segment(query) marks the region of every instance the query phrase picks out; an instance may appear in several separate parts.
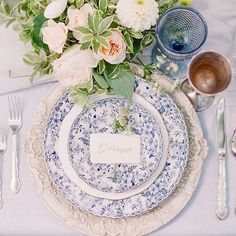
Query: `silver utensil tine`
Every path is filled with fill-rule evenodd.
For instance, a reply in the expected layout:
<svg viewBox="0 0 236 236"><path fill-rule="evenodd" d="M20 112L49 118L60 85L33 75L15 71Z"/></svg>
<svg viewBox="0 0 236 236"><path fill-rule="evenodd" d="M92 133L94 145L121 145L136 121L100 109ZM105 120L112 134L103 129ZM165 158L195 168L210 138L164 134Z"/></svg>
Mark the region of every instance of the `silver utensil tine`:
<svg viewBox="0 0 236 236"><path fill-rule="evenodd" d="M17 115L18 119L21 119L21 113L20 108L19 97L18 96L14 97L16 98L16 107Z"/></svg>
<svg viewBox="0 0 236 236"><path fill-rule="evenodd" d="M8 100L9 112L9 119L12 119L13 117L12 111L12 107L11 96L8 96Z"/></svg>

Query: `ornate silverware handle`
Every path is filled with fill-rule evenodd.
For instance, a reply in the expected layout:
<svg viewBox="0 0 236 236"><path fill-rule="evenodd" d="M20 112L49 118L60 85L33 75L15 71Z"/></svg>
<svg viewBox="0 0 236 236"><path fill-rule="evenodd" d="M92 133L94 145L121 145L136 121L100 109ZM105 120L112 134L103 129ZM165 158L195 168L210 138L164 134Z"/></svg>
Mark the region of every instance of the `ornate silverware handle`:
<svg viewBox="0 0 236 236"><path fill-rule="evenodd" d="M16 133L14 133L13 136L13 143L12 160L12 176L11 183L10 187L13 193L17 193L20 189L19 171L18 159L17 152L17 146Z"/></svg>
<svg viewBox="0 0 236 236"><path fill-rule="evenodd" d="M218 167L219 167L218 172L218 193L217 208L216 213L217 217L221 220L225 219L227 215L227 204L226 185L226 174L225 159L225 155L219 154L219 157L218 162L219 160Z"/></svg>

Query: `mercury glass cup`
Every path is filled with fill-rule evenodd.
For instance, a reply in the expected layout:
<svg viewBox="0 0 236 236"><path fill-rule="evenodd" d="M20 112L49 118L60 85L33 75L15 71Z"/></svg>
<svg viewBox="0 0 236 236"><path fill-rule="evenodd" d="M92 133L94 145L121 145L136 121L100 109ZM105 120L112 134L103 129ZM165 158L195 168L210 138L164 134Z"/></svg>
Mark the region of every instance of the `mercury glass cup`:
<svg viewBox="0 0 236 236"><path fill-rule="evenodd" d="M186 7L176 7L170 9L160 17L157 23L156 30L156 37L157 43L153 50L152 55L153 62L158 62L158 56L165 55L167 59L177 64L179 68L178 73L172 74L171 77L175 79L174 77L182 78L186 77L187 65L189 61L200 49L204 43L207 37L208 30L206 22L201 14L197 11L192 8ZM164 72L165 66L160 70Z"/></svg>
<svg viewBox="0 0 236 236"><path fill-rule="evenodd" d="M188 79L182 85L182 89L184 90L187 88L187 97L191 93L190 97L195 97L194 106L197 111L201 111L206 109L210 106L214 99L214 96L225 90L229 85L232 78L232 71L231 66L228 60L224 56L217 52L211 51L206 51L208 52L203 52L195 56L189 64L188 67ZM190 86L194 92L190 89L185 86Z"/></svg>

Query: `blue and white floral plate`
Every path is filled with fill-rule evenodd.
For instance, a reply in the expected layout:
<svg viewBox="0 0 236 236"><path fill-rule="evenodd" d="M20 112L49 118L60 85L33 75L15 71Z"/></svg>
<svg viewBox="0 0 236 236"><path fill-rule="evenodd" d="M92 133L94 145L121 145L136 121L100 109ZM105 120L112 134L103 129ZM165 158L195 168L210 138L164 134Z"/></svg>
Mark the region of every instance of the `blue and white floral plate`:
<svg viewBox="0 0 236 236"><path fill-rule="evenodd" d="M151 84L137 79L135 93L151 104L160 113L168 132L170 144L169 142L168 154L164 169L152 184L141 192L127 198L114 200L95 197L85 192L66 175L56 148L60 131L63 121L67 115L72 109L74 105L70 98L69 93L64 94L53 109L48 122L45 138L45 160L48 170L50 176L62 195L79 208L96 215L115 218L119 218L138 215L146 212L152 209L165 200L175 189L183 173L187 161L189 145L188 144L188 135L185 123L181 113L175 104L166 93L161 93L154 90Z"/></svg>
<svg viewBox="0 0 236 236"><path fill-rule="evenodd" d="M167 157L169 140L166 128L159 112L149 103L139 95L135 94L133 100L133 104L130 105L126 99L118 97L108 96L100 96L92 106L82 110L81 106L74 106L64 119L60 128L59 138L57 142L56 149L59 156L62 168L67 176L71 180L84 191L89 194L96 197L117 200L127 198L141 192L150 186L156 179L164 168ZM140 136L141 142L141 160L140 164L119 164L116 168L116 177L114 180L114 165L110 164L93 164L90 160L90 135L94 133L116 133L114 126L114 121L118 118L124 107L128 108L128 122L131 127L133 133Z"/></svg>

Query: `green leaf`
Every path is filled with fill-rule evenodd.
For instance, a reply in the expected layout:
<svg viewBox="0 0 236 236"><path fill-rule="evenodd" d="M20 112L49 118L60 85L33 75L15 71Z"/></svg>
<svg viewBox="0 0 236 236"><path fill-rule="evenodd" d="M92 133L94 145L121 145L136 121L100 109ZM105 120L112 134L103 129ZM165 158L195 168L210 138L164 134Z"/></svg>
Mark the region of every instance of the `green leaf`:
<svg viewBox="0 0 236 236"><path fill-rule="evenodd" d="M98 34L101 34L107 30L111 24L114 18L114 15L110 16L109 16L102 20L99 26Z"/></svg>
<svg viewBox="0 0 236 236"><path fill-rule="evenodd" d="M90 42L93 40L94 36L91 34L87 34L82 38L81 43Z"/></svg>
<svg viewBox="0 0 236 236"><path fill-rule="evenodd" d="M125 41L128 49L130 53L131 52L132 54L133 50L133 41L130 35L126 30L124 33L124 35Z"/></svg>
<svg viewBox="0 0 236 236"><path fill-rule="evenodd" d="M28 65L37 65L35 64L40 63L41 59L39 55L34 52L27 52L29 53L24 54L23 59L24 63Z"/></svg>
<svg viewBox="0 0 236 236"><path fill-rule="evenodd" d="M110 75L114 74L112 75L116 74L117 69L118 65L115 65L107 63L105 65L105 69L104 74L106 78L107 80L108 78L108 80L112 78L112 76ZM113 77L114 79L114 76Z"/></svg>
<svg viewBox="0 0 236 236"><path fill-rule="evenodd" d="M88 17L88 25L89 27L92 31L93 33L94 29L94 25L93 14L89 14Z"/></svg>
<svg viewBox="0 0 236 236"><path fill-rule="evenodd" d="M104 60L100 60L98 64L98 73L101 74L104 72L105 68L105 64Z"/></svg>
<svg viewBox="0 0 236 236"><path fill-rule="evenodd" d="M125 71L120 71L120 72L117 78L115 79L109 80L107 81L112 89L118 94L124 97L130 101L131 103L133 96L133 94L135 86L135 78L133 74L129 72Z"/></svg>
<svg viewBox="0 0 236 236"><path fill-rule="evenodd" d="M75 29L84 34L89 34L93 33L92 30L88 29L90 28L80 26Z"/></svg>
<svg viewBox="0 0 236 236"><path fill-rule="evenodd" d="M47 20L47 18L45 18L43 14L41 14L37 16L34 21L34 25L33 30L30 35L31 35L31 36L33 43L37 45L38 47L46 49L48 51L49 51L48 47L43 41L40 35L41 31L41 29L43 25Z"/></svg>
<svg viewBox="0 0 236 236"><path fill-rule="evenodd" d="M84 42L86 43L82 43L80 48L81 50L85 50L89 48L91 46L91 42Z"/></svg>
<svg viewBox="0 0 236 236"><path fill-rule="evenodd" d="M98 35L105 37L111 36L113 34L109 31L106 31L100 34Z"/></svg>
<svg viewBox="0 0 236 236"><path fill-rule="evenodd" d="M98 42L102 45L106 47L110 47L109 46L108 40L104 37L100 36L96 36L95 38L97 41Z"/></svg>
<svg viewBox="0 0 236 236"><path fill-rule="evenodd" d="M84 0L76 0L76 8L81 8L83 6L84 2Z"/></svg>
<svg viewBox="0 0 236 236"><path fill-rule="evenodd" d="M94 26L94 32L98 33L96 32L98 32L100 23L102 19L102 12L100 11L95 11L93 15L93 19L94 23L93 22Z"/></svg>
<svg viewBox="0 0 236 236"><path fill-rule="evenodd" d="M80 89L79 86L75 86L72 88L71 95L71 96L74 102L78 104L85 105L87 103L89 99L89 95L88 91Z"/></svg>
<svg viewBox="0 0 236 236"><path fill-rule="evenodd" d="M107 89L109 86L104 77L105 76L100 75L95 72L93 72L93 76L95 80L100 87L104 89Z"/></svg>
<svg viewBox="0 0 236 236"><path fill-rule="evenodd" d="M153 35L151 33L147 33L149 34L146 34L143 38L141 42L141 49L143 49L147 47L151 46L151 45L154 41L155 40Z"/></svg>
<svg viewBox="0 0 236 236"><path fill-rule="evenodd" d="M106 12L108 4L108 1L106 0L99 0L99 9L104 12Z"/></svg>
<svg viewBox="0 0 236 236"><path fill-rule="evenodd" d="M137 39L142 39L143 38L143 34L140 32L135 31L131 30L129 30L130 35L134 38Z"/></svg>
<svg viewBox="0 0 236 236"><path fill-rule="evenodd" d="M100 47L100 43L96 41L96 40L95 38L92 42L93 51L97 54Z"/></svg>
<svg viewBox="0 0 236 236"><path fill-rule="evenodd" d="M92 90L93 88L93 81L91 78L90 80L79 86L78 86L80 89L88 91L89 94Z"/></svg>

